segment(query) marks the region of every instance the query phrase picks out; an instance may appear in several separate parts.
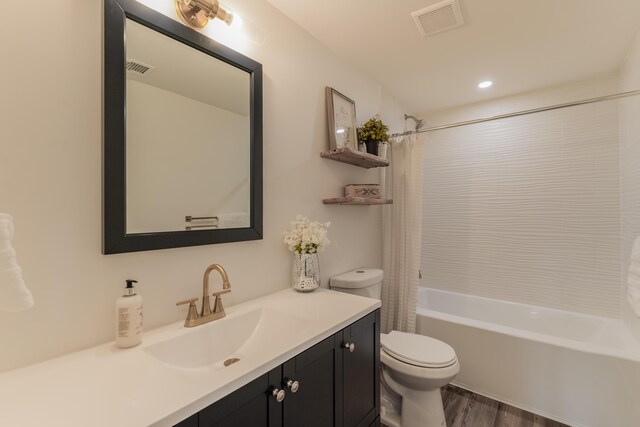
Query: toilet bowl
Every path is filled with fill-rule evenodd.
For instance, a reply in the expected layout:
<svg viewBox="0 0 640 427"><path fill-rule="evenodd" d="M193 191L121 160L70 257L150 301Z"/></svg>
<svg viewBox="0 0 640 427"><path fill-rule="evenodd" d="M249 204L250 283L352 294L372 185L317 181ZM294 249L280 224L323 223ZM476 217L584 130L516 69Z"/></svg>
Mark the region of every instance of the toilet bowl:
<svg viewBox="0 0 640 427"><path fill-rule="evenodd" d="M401 405L399 413L393 409L384 411L383 422L390 427L442 427L446 425L440 388L448 384L459 372L460 366L453 348L441 341L424 336L393 331L389 335L381 334L381 350L382 378L383 384L401 397Z"/></svg>
<svg viewBox="0 0 640 427"><path fill-rule="evenodd" d="M449 383L459 371L460 366L453 348L440 340L420 335L394 331L387 334L381 334L380 358L382 366L382 388L387 388L400 397L400 408L393 407L391 403L392 399L382 398L381 421L389 427L442 427L446 426L440 388ZM383 274L382 270L363 268L332 277L330 281L330 289L379 299Z"/></svg>

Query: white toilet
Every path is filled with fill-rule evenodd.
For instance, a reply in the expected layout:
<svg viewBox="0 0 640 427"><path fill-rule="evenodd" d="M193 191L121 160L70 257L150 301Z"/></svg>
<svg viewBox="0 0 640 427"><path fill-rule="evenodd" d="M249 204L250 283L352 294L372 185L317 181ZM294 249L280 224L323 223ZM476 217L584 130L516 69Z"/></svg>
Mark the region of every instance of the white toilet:
<svg viewBox="0 0 640 427"><path fill-rule="evenodd" d="M442 427L446 426L440 388L449 383L459 371L460 367L455 352L451 346L439 340L421 335L393 331L390 333L381 335L382 384L401 397L400 412L391 405L392 398L383 395L381 416L383 424L392 427ZM380 300L383 270L363 268L332 277L330 281L330 289L372 298Z"/></svg>

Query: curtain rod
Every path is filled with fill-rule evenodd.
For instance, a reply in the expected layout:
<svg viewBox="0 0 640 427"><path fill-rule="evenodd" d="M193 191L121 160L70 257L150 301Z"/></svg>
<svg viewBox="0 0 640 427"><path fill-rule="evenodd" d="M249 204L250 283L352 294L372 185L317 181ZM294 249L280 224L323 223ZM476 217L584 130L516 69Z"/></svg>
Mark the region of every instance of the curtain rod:
<svg viewBox="0 0 640 427"><path fill-rule="evenodd" d="M415 131L410 131L393 134L389 137L396 137L409 135L415 133L422 133L453 128L487 122L507 118L515 117L565 108L604 101L618 99L638 95L640 94L639 90L625 92L588 99L538 108L487 117L443 125L422 129Z"/></svg>

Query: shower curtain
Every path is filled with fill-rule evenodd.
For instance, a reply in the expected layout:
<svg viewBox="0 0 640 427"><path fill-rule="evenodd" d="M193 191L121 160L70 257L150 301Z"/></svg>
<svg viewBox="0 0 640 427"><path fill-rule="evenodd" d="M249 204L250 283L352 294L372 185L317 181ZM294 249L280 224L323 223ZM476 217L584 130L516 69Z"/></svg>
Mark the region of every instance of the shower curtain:
<svg viewBox="0 0 640 427"><path fill-rule="evenodd" d="M415 333L417 288L419 282L422 236L422 177L425 134L414 134L401 138L396 138L391 141L390 170L385 173L384 182L385 198L393 198L393 204L383 206L383 262L384 278L382 288L382 331L387 333L393 330Z"/></svg>

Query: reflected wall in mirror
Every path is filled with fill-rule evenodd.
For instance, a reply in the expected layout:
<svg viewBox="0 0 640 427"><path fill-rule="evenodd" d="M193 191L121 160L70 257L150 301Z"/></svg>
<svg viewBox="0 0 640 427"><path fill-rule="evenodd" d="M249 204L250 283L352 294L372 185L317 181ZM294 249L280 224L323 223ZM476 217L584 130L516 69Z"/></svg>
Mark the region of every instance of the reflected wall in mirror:
<svg viewBox="0 0 640 427"><path fill-rule="evenodd" d="M212 61L211 57L127 18L126 27L127 42L126 133L127 183L127 233L140 233L183 230L187 227L218 228L249 228L250 190L249 182L250 174L249 150L250 80L246 72L221 61ZM206 220L184 221L189 217L210 218Z"/></svg>
<svg viewBox="0 0 640 427"><path fill-rule="evenodd" d="M113 253L258 239L262 236L262 90L260 64L134 1L124 0L105 0L104 145L104 222L103 253Z"/></svg>

